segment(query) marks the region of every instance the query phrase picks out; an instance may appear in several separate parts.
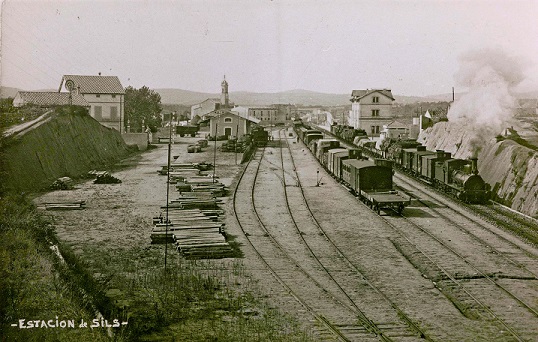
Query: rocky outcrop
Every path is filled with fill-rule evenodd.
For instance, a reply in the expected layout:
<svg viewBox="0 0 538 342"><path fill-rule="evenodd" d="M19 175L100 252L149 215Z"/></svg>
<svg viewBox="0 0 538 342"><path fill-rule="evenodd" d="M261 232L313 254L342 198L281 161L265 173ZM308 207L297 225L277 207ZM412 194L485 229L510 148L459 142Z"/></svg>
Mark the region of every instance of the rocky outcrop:
<svg viewBox="0 0 538 342"><path fill-rule="evenodd" d="M474 155L478 155L478 169L484 180L491 185L494 193L498 200L514 209L533 217L538 217L538 152L515 142L511 140L498 141L494 138L479 143L481 147L477 148L476 135L465 127L452 124L448 122L440 122L420 134L418 141L427 146L427 150L444 150L452 153L455 158L467 158Z"/></svg>
<svg viewBox="0 0 538 342"><path fill-rule="evenodd" d="M74 178L78 178L90 170L111 165L128 155L133 150L126 145L121 136L116 130L105 127L88 115L86 110L80 107L64 107L58 109L54 112L48 113L31 123L12 128L2 139L0 146L0 157L2 188L6 190L33 192L46 188L52 184L57 178L66 176Z"/></svg>

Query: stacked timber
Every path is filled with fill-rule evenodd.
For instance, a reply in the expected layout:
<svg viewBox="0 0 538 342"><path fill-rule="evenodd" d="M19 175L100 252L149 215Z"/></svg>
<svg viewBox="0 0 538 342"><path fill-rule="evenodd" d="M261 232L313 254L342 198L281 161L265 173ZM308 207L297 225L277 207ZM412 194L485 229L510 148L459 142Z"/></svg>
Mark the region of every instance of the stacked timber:
<svg viewBox="0 0 538 342"><path fill-rule="evenodd" d="M192 259L211 258L217 258L232 257L233 251L227 242L223 234L223 230L224 224L220 222L219 217L222 213L222 210L180 209L172 209L168 208L168 223L166 223L166 216L161 215L153 218L154 228L151 235L152 243L175 243L177 250L186 258Z"/></svg>
<svg viewBox="0 0 538 342"><path fill-rule="evenodd" d="M168 205L168 208L187 209L218 209L218 204L222 202L221 200L214 198L206 198L208 199L200 198L181 198L174 200ZM167 206L161 206L161 209L166 209Z"/></svg>
<svg viewBox="0 0 538 342"><path fill-rule="evenodd" d="M197 163L179 163L173 162L170 168L171 173L175 171L179 172L183 170L196 170L197 172L202 171L206 171L212 169L213 165L209 163L205 162ZM162 168L156 172L162 175L166 175L168 171L168 167L169 166L165 165L160 167ZM174 156L174 160L177 159L177 156Z"/></svg>
<svg viewBox="0 0 538 342"><path fill-rule="evenodd" d="M171 183L173 179L180 194L176 199L171 200L167 206L162 206L161 209L166 209L166 214L162 213L159 217L153 217L154 228L151 235L152 243L175 243L180 254L190 259L233 257L234 251L226 241L224 234L224 225L219 219L223 212L218 206L223 202L218 197L225 196L227 188L224 184L215 179L215 175L204 175L200 174L201 169L205 171L213 166L203 162L202 164L173 164L170 169ZM163 167L160 173L168 171L168 167Z"/></svg>
<svg viewBox="0 0 538 342"><path fill-rule="evenodd" d="M46 210L80 210L85 208L86 202L82 200L79 201L55 203L53 202L44 203L45 209Z"/></svg>

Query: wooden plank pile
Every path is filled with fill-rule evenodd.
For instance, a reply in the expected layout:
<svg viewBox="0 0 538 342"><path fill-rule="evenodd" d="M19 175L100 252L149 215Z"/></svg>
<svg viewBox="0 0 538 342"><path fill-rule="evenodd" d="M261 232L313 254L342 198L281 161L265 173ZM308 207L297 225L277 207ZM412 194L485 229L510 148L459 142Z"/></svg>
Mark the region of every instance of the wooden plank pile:
<svg viewBox="0 0 538 342"><path fill-rule="evenodd" d="M83 199L78 201L70 202L61 202L57 203L53 202L44 203L45 209L46 210L80 210L85 209L86 203Z"/></svg>
<svg viewBox="0 0 538 342"><path fill-rule="evenodd" d="M224 225L219 218L224 212L218 207L223 201L217 197L225 196L227 190L226 186L215 179L214 175L202 175L200 171L207 171L213 165L205 163L198 164L190 163L175 163L170 166L171 184L173 178L176 188L180 193L176 199L171 200L168 206L160 207L163 211L160 216L152 218L154 226L151 236L152 243L175 243L177 250L186 258L192 259L233 257L234 251L226 241L224 234ZM164 167L158 172L165 175L168 167ZM165 209L167 209L168 223L166 221Z"/></svg>
<svg viewBox="0 0 538 342"><path fill-rule="evenodd" d="M197 175L201 171L206 171L212 169L212 164L204 162L200 163L179 163L173 162L170 168L170 172L179 172L194 171ZM166 175L168 170L168 165L163 165L165 166L161 166L161 169L157 171L160 175ZM174 159L177 159L178 156L174 156Z"/></svg>
<svg viewBox="0 0 538 342"><path fill-rule="evenodd" d="M232 257L233 251L227 242L223 234L223 230L224 224L219 220L219 216L223 213L221 210L183 209L169 208L168 213L169 224L166 224L166 216L153 217L154 227L151 235L152 243L175 243L177 250L186 258L194 259L207 258L217 258Z"/></svg>

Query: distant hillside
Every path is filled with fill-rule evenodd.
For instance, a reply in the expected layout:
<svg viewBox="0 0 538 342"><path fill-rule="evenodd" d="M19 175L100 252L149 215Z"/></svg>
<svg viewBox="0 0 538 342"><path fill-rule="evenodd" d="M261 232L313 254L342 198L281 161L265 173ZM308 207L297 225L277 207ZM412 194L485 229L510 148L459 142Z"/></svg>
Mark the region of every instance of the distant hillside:
<svg viewBox="0 0 538 342"><path fill-rule="evenodd" d="M350 94L331 94L305 90L292 90L288 91L273 93L258 93L242 91L230 93L230 101L237 105L255 105L253 106L276 104L278 103L287 104L328 106L332 106L349 105ZM161 96L161 102L169 104L180 104L189 106L203 101L209 98L219 98L221 93L205 93L195 92L178 89L155 89ZM396 102L403 103L412 103L422 101L432 100L430 98L394 95Z"/></svg>
<svg viewBox="0 0 538 342"><path fill-rule="evenodd" d="M230 93L230 101L237 105L267 105L279 103L286 103L308 105L333 106L349 104L349 94L329 94L303 90L293 90L291 91L272 93L263 93L245 92L243 91ZM220 98L220 93L205 93L195 92L178 89L155 89L161 96L161 102L171 104L180 104L189 106L203 101L209 98Z"/></svg>

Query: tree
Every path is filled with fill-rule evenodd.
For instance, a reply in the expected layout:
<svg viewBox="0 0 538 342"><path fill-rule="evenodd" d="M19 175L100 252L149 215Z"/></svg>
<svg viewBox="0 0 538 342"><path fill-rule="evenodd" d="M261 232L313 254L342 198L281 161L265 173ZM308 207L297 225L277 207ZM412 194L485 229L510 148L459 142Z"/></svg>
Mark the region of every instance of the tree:
<svg viewBox="0 0 538 342"><path fill-rule="evenodd" d="M145 126L149 127L152 132L156 132L158 127L161 125L161 119L160 114L162 110L161 95L145 86L139 89L128 86L125 91L125 127L129 122L131 132L141 132L145 130Z"/></svg>

